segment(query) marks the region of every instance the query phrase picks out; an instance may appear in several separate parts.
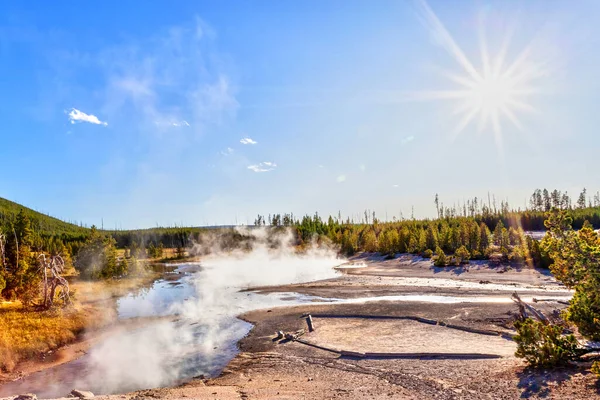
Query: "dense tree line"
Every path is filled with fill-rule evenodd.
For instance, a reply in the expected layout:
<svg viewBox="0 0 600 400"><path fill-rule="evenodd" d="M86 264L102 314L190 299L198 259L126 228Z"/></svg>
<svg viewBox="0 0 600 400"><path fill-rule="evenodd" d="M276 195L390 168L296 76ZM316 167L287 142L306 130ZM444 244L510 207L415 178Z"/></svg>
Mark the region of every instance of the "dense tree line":
<svg viewBox="0 0 600 400"><path fill-rule="evenodd" d="M60 270L53 269L63 275L78 275L85 279L101 279L126 276L143 272L143 266L135 256L142 253L132 246L133 252L127 251L126 256L118 257L115 239L93 227L82 232L51 234L39 224L33 224L27 211L21 208L16 215L5 213L0 221L0 299L19 300L28 305L54 304L54 298L48 298L48 293L42 291L47 285L47 267L52 264L50 260L60 260ZM156 256L162 256L162 246L151 247L151 253ZM142 248L144 253L142 258L146 258L146 248Z"/></svg>
<svg viewBox="0 0 600 400"><path fill-rule="evenodd" d="M589 197L585 188L574 203L565 191L538 189L532 195L527 210L512 209L506 201L497 202L493 195L484 200L475 198L451 207L445 206L436 194L434 202L438 218L418 220L414 218L380 222L374 212L366 211L360 221L348 218L344 220L340 214L323 218L317 213L299 218L291 214L258 215L254 227L268 227L268 242L278 247L278 231L292 231L294 244L302 246L315 242L337 246L343 254L349 255L359 252L377 252L387 255L410 253L435 258L436 265L458 264L467 262L471 259L490 259L496 261L517 262L546 267L552 263L548 248L549 236L537 242L525 232L543 230L546 210L553 208L564 210L569 215L573 229L579 230L586 224L596 229L600 227L600 193ZM49 217L26 208L15 209L16 204L0 198L0 296L4 298L19 298L29 302L34 298L36 289L39 285L39 255L60 256L65 262L66 269L86 279L106 279L140 273L143 269L142 258L161 259L166 255L165 249L174 249L174 257L210 252L252 248L255 238L249 232L229 227L213 228L174 227L124 231L106 231L85 228Z"/></svg>
<svg viewBox="0 0 600 400"><path fill-rule="evenodd" d="M500 261L525 262L531 265L547 267L551 261L542 244L528 236L525 231L541 231L546 229L544 225L546 211L555 208L568 211L574 229L581 229L586 222L595 228L600 228L600 194L595 194L592 199L587 197L587 190L583 190L574 205L566 192L542 190L537 189L532 195L529 210L511 209L507 201L496 202L495 198L488 196L487 201L476 198L465 201L462 205L448 207L441 203L437 194L434 201L438 218L433 220L404 219L385 222L379 221L374 213L365 211L363 220L357 221L329 216L325 222L318 214L295 219L293 214L273 214L266 217L259 215L255 221L255 225L277 227L293 226L296 230L300 245L316 239L327 240L340 246L342 253L349 255L363 251L392 255L398 253L412 253L430 257L435 254L438 265L465 262L469 259L492 259ZM446 253L454 256L446 257Z"/></svg>

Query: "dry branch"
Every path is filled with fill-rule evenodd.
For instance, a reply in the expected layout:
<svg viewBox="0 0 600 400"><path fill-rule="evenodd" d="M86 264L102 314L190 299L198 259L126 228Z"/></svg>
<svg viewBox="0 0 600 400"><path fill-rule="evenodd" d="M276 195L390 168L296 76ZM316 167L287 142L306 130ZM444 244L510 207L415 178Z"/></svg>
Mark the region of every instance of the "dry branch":
<svg viewBox="0 0 600 400"><path fill-rule="evenodd" d="M540 311L536 309L530 305L522 301L517 292L514 292L510 298L516 303L519 308L520 316L524 319L532 317L545 324L548 324L549 322L548 318Z"/></svg>

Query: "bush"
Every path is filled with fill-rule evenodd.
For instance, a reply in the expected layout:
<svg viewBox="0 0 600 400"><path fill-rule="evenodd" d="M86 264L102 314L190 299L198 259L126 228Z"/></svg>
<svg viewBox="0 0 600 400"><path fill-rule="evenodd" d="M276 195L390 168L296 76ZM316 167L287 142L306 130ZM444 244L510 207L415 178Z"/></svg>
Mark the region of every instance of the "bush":
<svg viewBox="0 0 600 400"><path fill-rule="evenodd" d="M473 250L471 253L471 259L476 260L478 260L483 259L483 255L480 251L476 250Z"/></svg>
<svg viewBox="0 0 600 400"><path fill-rule="evenodd" d="M422 257L425 258L429 259L432 258L433 254L433 251L431 249L427 249L422 253Z"/></svg>
<svg viewBox="0 0 600 400"><path fill-rule="evenodd" d="M570 360L576 359L580 354L577 341L572 334L566 335L562 334L563 328L557 325L547 324L528 318L523 321L514 322L518 333L514 338L518 346L515 356L525 358L531 366L547 368L563 364Z"/></svg>
<svg viewBox="0 0 600 400"><path fill-rule="evenodd" d="M466 247L464 245L457 249L456 251L454 257L455 255L457 265L458 264L469 264L470 254Z"/></svg>
<svg viewBox="0 0 600 400"><path fill-rule="evenodd" d="M574 323L578 328L580 333L585 337L596 341L600 340L600 295L596 285L586 283L576 288L575 293L566 312L566 319Z"/></svg>
<svg viewBox="0 0 600 400"><path fill-rule="evenodd" d="M433 265L441 267L446 266L448 261L446 256L443 250L438 246L436 249L436 258Z"/></svg>
<svg viewBox="0 0 600 400"><path fill-rule="evenodd" d="M600 380L600 361L595 361L592 365L591 372L594 373Z"/></svg>

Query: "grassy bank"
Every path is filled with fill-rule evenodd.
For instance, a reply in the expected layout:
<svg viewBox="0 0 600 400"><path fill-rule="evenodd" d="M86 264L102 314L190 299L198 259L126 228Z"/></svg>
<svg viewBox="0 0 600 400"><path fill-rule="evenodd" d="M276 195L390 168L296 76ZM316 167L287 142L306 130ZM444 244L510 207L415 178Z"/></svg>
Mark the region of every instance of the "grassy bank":
<svg viewBox="0 0 600 400"><path fill-rule="evenodd" d="M87 312L83 309L55 310L40 312L26 310L19 302L0 304L0 369L6 372L11 372L20 361L40 356L49 351L74 341L79 333L81 333L88 324Z"/></svg>
<svg viewBox="0 0 600 400"><path fill-rule="evenodd" d="M10 372L16 369L21 361L40 359L47 353L60 347L77 341L83 332L92 332L116 321L116 300L120 297L145 287L158 278L158 274L150 273L141 277L110 281L74 281L71 285L74 301L73 306L63 309L57 309L45 311L34 311L25 307L19 302L0 302L0 372Z"/></svg>

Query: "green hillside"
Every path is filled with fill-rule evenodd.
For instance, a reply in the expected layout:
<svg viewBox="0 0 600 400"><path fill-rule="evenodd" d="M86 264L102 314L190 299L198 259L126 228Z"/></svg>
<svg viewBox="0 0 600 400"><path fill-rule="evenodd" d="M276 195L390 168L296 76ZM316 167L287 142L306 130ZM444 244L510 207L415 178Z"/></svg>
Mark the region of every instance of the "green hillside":
<svg viewBox="0 0 600 400"><path fill-rule="evenodd" d="M88 230L88 228L81 227L41 213L19 204L0 197L0 224L13 220L18 213L22 209L29 218L33 229L42 235L67 235L69 236L85 234Z"/></svg>

